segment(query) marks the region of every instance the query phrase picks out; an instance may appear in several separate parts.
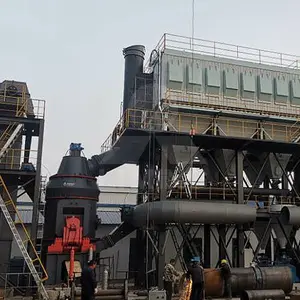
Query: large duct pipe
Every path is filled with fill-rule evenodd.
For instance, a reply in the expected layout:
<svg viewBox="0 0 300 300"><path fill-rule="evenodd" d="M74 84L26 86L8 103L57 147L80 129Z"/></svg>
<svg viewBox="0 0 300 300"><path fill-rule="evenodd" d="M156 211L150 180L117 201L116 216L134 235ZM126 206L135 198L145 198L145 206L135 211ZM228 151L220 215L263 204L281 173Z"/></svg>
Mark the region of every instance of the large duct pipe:
<svg viewBox="0 0 300 300"><path fill-rule="evenodd" d="M300 225L300 207L296 206L284 206L281 211L280 215L280 219L284 225Z"/></svg>
<svg viewBox="0 0 300 300"><path fill-rule="evenodd" d="M240 295L242 291L247 290L264 290L281 289L287 294L291 292L293 287L293 282L291 269L288 267L264 267L260 268L256 267L254 268L232 268L232 290L233 294Z"/></svg>
<svg viewBox="0 0 300 300"><path fill-rule="evenodd" d="M261 268L257 267L255 268L235 268L231 269L232 275L232 294L238 296L236 295L241 295L243 291L248 290L268 290L281 289L287 294L291 292L293 287L292 273L290 267L263 267ZM216 269L205 269L205 292L206 296L215 297L222 297L223 293L223 282L222 278L220 274L220 270Z"/></svg>
<svg viewBox="0 0 300 300"><path fill-rule="evenodd" d="M150 202L136 206L133 211L131 216L128 221L136 227L142 227L147 225L147 220L155 224L176 223L191 223L214 224L244 224L256 221L256 209L252 207L242 204L231 204L194 201L189 201L165 200L167 201Z"/></svg>
<svg viewBox="0 0 300 300"><path fill-rule="evenodd" d="M141 45L134 45L123 49L123 53L125 60L124 82L123 103L123 113L130 107L130 103L132 99L134 93L135 79L137 75L143 73L143 67L145 52L145 47Z"/></svg>
<svg viewBox="0 0 300 300"><path fill-rule="evenodd" d="M218 270L220 269L205 269L204 271L205 291L205 295L208 297L212 297L221 298L223 294L223 282L221 274L222 273Z"/></svg>
<svg viewBox="0 0 300 300"><path fill-rule="evenodd" d="M243 300L266 300L264 299L273 300L284 300L285 298L285 294L283 290L277 289L273 289L275 290L247 290L243 292L242 293L240 299Z"/></svg>

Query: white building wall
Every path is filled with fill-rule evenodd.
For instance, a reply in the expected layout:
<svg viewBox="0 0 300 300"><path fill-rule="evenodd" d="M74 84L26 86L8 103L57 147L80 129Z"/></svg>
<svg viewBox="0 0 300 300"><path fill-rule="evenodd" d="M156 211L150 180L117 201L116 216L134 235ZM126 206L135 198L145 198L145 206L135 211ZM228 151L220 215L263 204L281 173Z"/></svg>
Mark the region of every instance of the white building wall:
<svg viewBox="0 0 300 300"><path fill-rule="evenodd" d="M98 204L119 205L135 205L136 203L137 192L137 188L133 187L126 187L104 186L99 186L100 191L99 200Z"/></svg>

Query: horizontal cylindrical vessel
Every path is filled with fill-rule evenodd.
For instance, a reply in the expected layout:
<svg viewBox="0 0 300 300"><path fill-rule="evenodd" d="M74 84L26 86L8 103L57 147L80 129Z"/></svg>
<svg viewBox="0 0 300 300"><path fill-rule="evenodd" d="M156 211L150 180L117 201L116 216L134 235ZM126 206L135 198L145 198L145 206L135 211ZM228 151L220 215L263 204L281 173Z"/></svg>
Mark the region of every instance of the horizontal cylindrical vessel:
<svg viewBox="0 0 300 300"><path fill-rule="evenodd" d="M273 300L283 300L285 299L285 295L284 291L279 289L274 289L276 290L246 290L243 292L242 293L240 299L243 300L266 300L264 299Z"/></svg>
<svg viewBox="0 0 300 300"><path fill-rule="evenodd" d="M248 290L270 290L281 289L287 294L291 292L293 286L292 273L289 267L263 267L261 268L258 267L254 268L231 268L232 278L231 277L232 285L232 294L236 296L241 295L243 291ZM222 297L224 284L219 269L205 269L205 295L211 297Z"/></svg>
<svg viewBox="0 0 300 300"><path fill-rule="evenodd" d="M217 269L205 269L204 271L205 285L205 294L206 296L219 298L222 297L223 293L223 282L220 271Z"/></svg>
<svg viewBox="0 0 300 300"><path fill-rule="evenodd" d="M284 206L281 211L280 215L280 219L285 225L289 224L290 225L300 225L300 207L296 206Z"/></svg>
<svg viewBox="0 0 300 300"><path fill-rule="evenodd" d="M281 289L287 294L292 291L293 284L292 273L290 267L263 267L261 268L258 267L254 268L232 268L232 293L236 295L240 295L242 291L247 290L262 290Z"/></svg>
<svg viewBox="0 0 300 300"><path fill-rule="evenodd" d="M130 221L134 226L139 227L146 226L148 221L155 224L176 223L191 223L214 224L244 224L250 222L254 222L256 218L256 209L252 207L242 204L235 204L210 202L166 200L167 201L150 202L136 206L133 211Z"/></svg>

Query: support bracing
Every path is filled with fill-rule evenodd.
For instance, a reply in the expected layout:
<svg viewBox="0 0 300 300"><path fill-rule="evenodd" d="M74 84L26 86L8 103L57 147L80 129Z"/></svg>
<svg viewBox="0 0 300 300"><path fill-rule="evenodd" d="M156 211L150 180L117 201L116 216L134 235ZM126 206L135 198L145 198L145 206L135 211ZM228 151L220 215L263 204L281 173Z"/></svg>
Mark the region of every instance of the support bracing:
<svg viewBox="0 0 300 300"><path fill-rule="evenodd" d="M211 266L211 237L210 233L211 229L209 224L205 224L204 227L204 267L206 268L210 268Z"/></svg>
<svg viewBox="0 0 300 300"><path fill-rule="evenodd" d="M236 154L236 178L237 200L237 204L243 204L244 202L244 198L243 177L243 155L241 151L237 151ZM244 235L243 226L241 225L236 225L237 245L237 260L238 261L234 262L234 266L239 267L244 267Z"/></svg>
<svg viewBox="0 0 300 300"><path fill-rule="evenodd" d="M160 201L162 201L166 200L167 196L168 180L168 152L169 150L168 145L162 144L161 147L161 153L160 158L161 156L160 167ZM160 226L159 229L159 239L158 243L159 247L158 246L159 251L157 263L157 273L158 287L162 289L163 287L163 276L165 264L165 251L164 246L166 242L166 227L164 226Z"/></svg>
<svg viewBox="0 0 300 300"><path fill-rule="evenodd" d="M151 214L151 221L147 222L148 234L144 234L145 251L151 251L152 258L144 255L144 262L147 261L148 267L143 267L144 274L156 267L157 286L162 287L164 267L171 257L168 250L170 246L167 237L169 228L172 244L175 249L176 259L183 270L192 256L199 256L203 262L205 267L213 267L217 262L216 257L220 260L226 258L233 267L242 267L249 265L248 248L253 248L251 235L244 232L254 231L258 239L258 245L254 252L254 261L261 252L265 252L273 224L269 223L269 210L279 215L280 211L273 211L278 203L294 203L298 196L298 192L295 188L292 169L297 165L298 158L271 152L270 148L258 150L250 147L251 143L245 143L243 147L231 148L222 148L212 143L213 147L205 145L202 139L188 138L185 146L177 145L178 140L173 136L171 140L159 137L159 133L153 131L150 135L149 144L139 162L139 189L138 204L147 202L158 201L166 203L144 206L150 209L157 209L155 215ZM206 218L201 216L200 223L192 223L177 214L177 223L175 218L176 204L171 204L179 200L180 211L184 210L183 201L190 202L186 207L199 200L203 202L200 215L204 212L208 201L216 202L216 210L223 205L237 205L237 209L251 206L265 209L256 211L257 215L257 221L248 219L244 223L230 217L229 222L219 222L214 219L213 223L209 225ZM218 245L218 249L211 249L211 236ZM151 235L151 231L156 231L158 235L157 240ZM202 224L202 229L195 234L195 228ZM138 226L143 226L144 221L136 220ZM202 239L201 252L199 247L200 239ZM256 233L260 226L261 234ZM157 217L163 211L163 217ZM168 218L163 225L164 217ZM293 242L294 248L299 247ZM192 172L198 172L195 177ZM195 148L192 152L189 147ZM135 210L142 211L141 207ZM152 264L155 258L156 264ZM182 238L182 242L177 241Z"/></svg>

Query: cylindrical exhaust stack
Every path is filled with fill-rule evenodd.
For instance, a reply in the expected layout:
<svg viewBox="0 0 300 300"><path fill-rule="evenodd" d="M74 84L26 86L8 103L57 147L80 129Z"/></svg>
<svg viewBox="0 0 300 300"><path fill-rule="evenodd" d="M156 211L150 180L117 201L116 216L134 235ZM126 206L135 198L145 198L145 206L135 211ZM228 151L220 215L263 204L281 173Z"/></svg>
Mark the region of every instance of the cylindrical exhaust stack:
<svg viewBox="0 0 300 300"><path fill-rule="evenodd" d="M128 108L132 107L132 98L134 94L135 80L136 76L143 73L143 68L145 53L145 47L142 45L133 45L123 49L123 54L125 59L124 82L123 105L123 114Z"/></svg>

